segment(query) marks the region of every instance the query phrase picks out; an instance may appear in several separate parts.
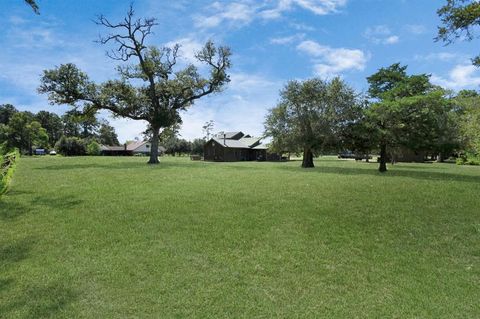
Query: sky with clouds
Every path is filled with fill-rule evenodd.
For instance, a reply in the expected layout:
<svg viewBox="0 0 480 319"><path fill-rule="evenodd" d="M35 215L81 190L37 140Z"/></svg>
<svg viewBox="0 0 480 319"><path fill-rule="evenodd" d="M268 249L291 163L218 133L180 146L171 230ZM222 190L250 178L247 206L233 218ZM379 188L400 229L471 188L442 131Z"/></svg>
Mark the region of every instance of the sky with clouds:
<svg viewBox="0 0 480 319"><path fill-rule="evenodd" d="M314 77L331 78L339 75L360 92L368 89L365 78L381 67L400 62L409 66L409 72L431 74L432 82L454 90L477 88L480 84L480 71L471 65L470 58L477 54L477 43L460 42L447 47L433 41L439 21L436 11L444 1L392 0L235 0L228 1L182 0L135 0L134 5L138 17L156 17L158 24L148 44L159 46L181 44L182 58L185 64L193 61L193 55L209 38L218 44L230 46L233 52L230 84L222 93L202 99L182 115L184 123L181 130L182 138L191 139L202 136L202 126L206 121L215 120L215 131L240 130L255 135L262 135L265 113L278 101L278 92L288 80ZM44 109L62 114L68 107L49 105L46 97L36 93L42 71L63 63L75 63L94 80L100 82L116 77L115 62L106 57L105 48L94 41L106 31L92 22L101 13L115 22L123 17L131 1L115 0L85 0L81 1L37 0L42 14L36 15L20 0L0 0L0 29L0 104L11 103L21 110L38 111ZM146 123L121 119L112 119L108 113L102 113L115 126L121 142L141 135Z"/></svg>

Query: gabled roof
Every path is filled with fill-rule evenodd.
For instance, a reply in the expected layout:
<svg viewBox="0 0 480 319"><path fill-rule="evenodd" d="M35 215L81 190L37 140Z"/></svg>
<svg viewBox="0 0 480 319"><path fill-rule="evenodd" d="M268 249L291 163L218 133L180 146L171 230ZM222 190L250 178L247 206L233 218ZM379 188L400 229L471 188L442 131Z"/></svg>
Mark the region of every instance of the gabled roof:
<svg viewBox="0 0 480 319"><path fill-rule="evenodd" d="M219 133L214 137L221 139L225 138L228 139L233 139L237 140L243 137L245 135L240 131L236 131L238 132L227 132Z"/></svg>
<svg viewBox="0 0 480 319"><path fill-rule="evenodd" d="M245 149L267 149L267 147L262 146L260 138L251 137L250 135L245 135L241 132L230 132L225 134L225 138L222 134L218 134L212 138L209 142L213 140L219 144L224 147L230 148ZM228 138L229 135L232 138Z"/></svg>
<svg viewBox="0 0 480 319"><path fill-rule="evenodd" d="M128 144L127 145L127 150L132 151L133 151L147 143L149 142L146 141L137 141L139 142L135 142Z"/></svg>

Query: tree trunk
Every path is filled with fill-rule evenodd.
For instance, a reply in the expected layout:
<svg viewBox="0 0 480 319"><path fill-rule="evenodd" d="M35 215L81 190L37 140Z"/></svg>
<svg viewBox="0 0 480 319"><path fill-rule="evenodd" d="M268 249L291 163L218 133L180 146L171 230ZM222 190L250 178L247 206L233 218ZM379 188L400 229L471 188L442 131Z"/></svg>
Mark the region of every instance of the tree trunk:
<svg viewBox="0 0 480 319"><path fill-rule="evenodd" d="M148 164L159 164L158 156L159 136L159 128L153 128L152 138L151 141L151 145L150 158L148 162Z"/></svg>
<svg viewBox="0 0 480 319"><path fill-rule="evenodd" d="M314 168L313 158L313 154L311 149L309 147L305 147L304 149L302 165L302 168Z"/></svg>
<svg viewBox="0 0 480 319"><path fill-rule="evenodd" d="M444 154L441 152L440 152L437 157L437 162L441 163L444 162L445 158L444 159Z"/></svg>
<svg viewBox="0 0 480 319"><path fill-rule="evenodd" d="M382 172L382 173L387 171L387 167L386 165L387 159L387 155L386 144L381 144L380 147L380 162L379 171Z"/></svg>

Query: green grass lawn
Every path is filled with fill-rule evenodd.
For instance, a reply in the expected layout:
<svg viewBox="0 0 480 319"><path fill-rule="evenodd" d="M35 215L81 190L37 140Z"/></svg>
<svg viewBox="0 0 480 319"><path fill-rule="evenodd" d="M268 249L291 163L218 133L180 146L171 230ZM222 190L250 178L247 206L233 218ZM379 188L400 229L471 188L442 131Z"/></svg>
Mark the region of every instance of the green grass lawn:
<svg viewBox="0 0 480 319"><path fill-rule="evenodd" d="M146 166L146 158L82 157L78 158L42 157L20 159L9 191L0 201L0 318L120 318L125 317L150 318L480 318L480 168L440 164L398 164L385 175L377 174L377 165L325 159L317 161L315 170L299 169L300 162L280 163L214 163L192 162L185 158L165 158L159 166Z"/></svg>

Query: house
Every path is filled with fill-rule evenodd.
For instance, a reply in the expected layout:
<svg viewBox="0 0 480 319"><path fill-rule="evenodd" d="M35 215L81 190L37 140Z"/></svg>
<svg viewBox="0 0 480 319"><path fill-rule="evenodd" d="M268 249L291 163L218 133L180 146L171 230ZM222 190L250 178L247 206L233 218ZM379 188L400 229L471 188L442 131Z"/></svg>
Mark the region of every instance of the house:
<svg viewBox="0 0 480 319"><path fill-rule="evenodd" d="M125 144L122 146L111 146L101 145L101 154L108 156L131 156L141 154L145 155L149 155L150 151L151 143L147 141L135 142L129 144ZM162 146L158 147L159 154L163 154L165 152L165 148Z"/></svg>
<svg viewBox="0 0 480 319"><path fill-rule="evenodd" d="M240 132L223 132L216 135L204 144L204 160L209 161L222 161L226 162L239 161L252 161L256 160L263 161L267 159L267 147L261 144L261 139L250 136Z"/></svg>

